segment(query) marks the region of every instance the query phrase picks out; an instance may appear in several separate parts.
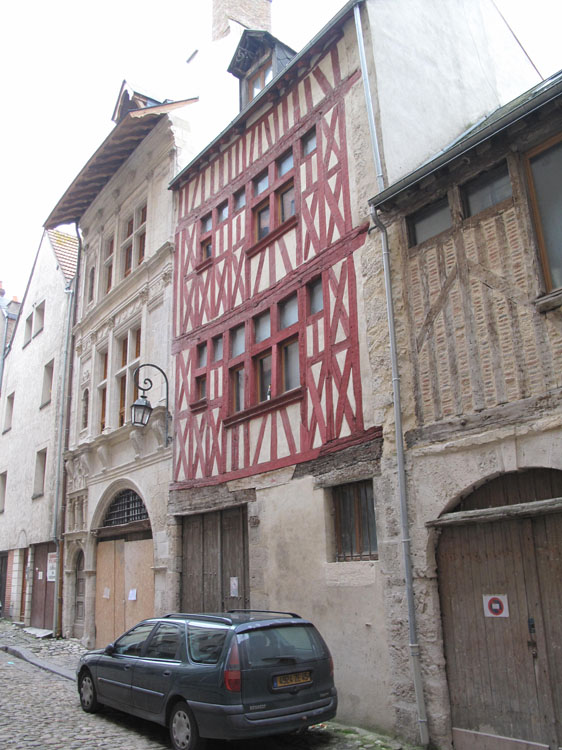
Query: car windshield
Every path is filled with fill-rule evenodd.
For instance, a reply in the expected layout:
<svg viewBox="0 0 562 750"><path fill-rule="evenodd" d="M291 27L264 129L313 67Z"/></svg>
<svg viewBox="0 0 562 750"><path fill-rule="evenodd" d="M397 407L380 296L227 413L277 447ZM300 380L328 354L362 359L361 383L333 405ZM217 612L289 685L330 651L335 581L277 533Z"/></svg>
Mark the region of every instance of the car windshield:
<svg viewBox="0 0 562 750"><path fill-rule="evenodd" d="M268 627L261 629L251 630L240 635L239 640L247 667L263 666L281 664L294 664L327 656L327 650L320 636L313 626L297 625L299 626L282 626Z"/></svg>

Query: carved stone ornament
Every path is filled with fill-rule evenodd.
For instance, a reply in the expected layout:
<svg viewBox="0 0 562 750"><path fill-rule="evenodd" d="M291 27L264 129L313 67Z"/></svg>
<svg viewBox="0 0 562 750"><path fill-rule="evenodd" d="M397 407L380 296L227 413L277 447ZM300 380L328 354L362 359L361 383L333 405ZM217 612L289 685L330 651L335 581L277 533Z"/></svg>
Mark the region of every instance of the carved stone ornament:
<svg viewBox="0 0 562 750"><path fill-rule="evenodd" d="M103 472L110 468L110 454L108 446L106 444L102 444L97 447L97 455L99 460L101 464L101 471Z"/></svg>
<svg viewBox="0 0 562 750"><path fill-rule="evenodd" d="M130 439L133 446L134 451L136 460L142 455L144 440L143 439L144 432L140 429L132 429L130 433Z"/></svg>

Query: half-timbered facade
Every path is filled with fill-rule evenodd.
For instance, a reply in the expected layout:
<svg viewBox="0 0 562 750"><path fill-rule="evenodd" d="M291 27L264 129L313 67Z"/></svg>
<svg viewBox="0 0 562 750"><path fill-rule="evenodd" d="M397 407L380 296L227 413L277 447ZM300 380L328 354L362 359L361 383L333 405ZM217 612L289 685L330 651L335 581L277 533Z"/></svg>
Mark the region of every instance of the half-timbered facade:
<svg viewBox="0 0 562 750"><path fill-rule="evenodd" d="M483 121L452 147L372 200L386 227L392 262L392 292L396 308L406 450L406 471L420 641L432 736L443 747L501 750L524 747L556 749L562 746L562 631L560 625L562 574L560 551L562 527L562 265L560 216L562 204L562 75L557 74ZM367 312L369 319L376 309L376 287L369 281ZM381 513L388 514L387 497L380 496Z"/></svg>
<svg viewBox="0 0 562 750"><path fill-rule="evenodd" d="M179 206L174 281L174 341L176 392L176 436L170 511L177 517L177 552L183 556L179 606L183 609L245 607L294 609L314 619L329 639L339 665L343 710L351 714L353 700L345 686L354 679L360 694L372 680L359 667L365 647L385 662L382 621L378 643L359 646L364 634L354 636L354 648L345 648L350 622L341 633L341 608L362 608L373 626L380 617L377 606L377 545L371 477L377 470L382 434L362 393L368 393L368 361L361 319L361 260L369 223L352 207L348 133L353 126L348 97L362 94L358 63L345 51L352 24L344 30L340 26L302 61L305 72L294 73L273 96L257 98L243 125L229 129L203 159L196 160L174 180ZM366 695L354 709L366 723L370 709ZM267 66L267 53L261 45L260 63ZM359 605L366 590L371 601ZM249 65L249 78L257 67Z"/></svg>

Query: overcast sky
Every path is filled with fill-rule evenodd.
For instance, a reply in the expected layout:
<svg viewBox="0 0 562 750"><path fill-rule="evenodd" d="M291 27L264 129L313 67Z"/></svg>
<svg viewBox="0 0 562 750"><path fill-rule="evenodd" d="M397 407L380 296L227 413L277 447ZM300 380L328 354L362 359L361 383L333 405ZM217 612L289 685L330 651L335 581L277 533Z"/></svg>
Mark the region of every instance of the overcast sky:
<svg viewBox="0 0 562 750"><path fill-rule="evenodd" d="M0 162L2 170L2 242L0 254L0 278L9 298L23 296L34 257L42 237L42 225L62 194L114 125L110 120L123 78L155 98L184 98L194 94L182 81L188 79L186 60L201 39L201 7L212 0L160 0L156 3L145 0L98 0L88 3L77 0L24 0L4 6L0 52L0 62L3 73L3 111ZM544 77L562 68L562 46L559 33L562 26L562 0L494 0ZM344 0L272 0L273 34L298 52L344 4Z"/></svg>

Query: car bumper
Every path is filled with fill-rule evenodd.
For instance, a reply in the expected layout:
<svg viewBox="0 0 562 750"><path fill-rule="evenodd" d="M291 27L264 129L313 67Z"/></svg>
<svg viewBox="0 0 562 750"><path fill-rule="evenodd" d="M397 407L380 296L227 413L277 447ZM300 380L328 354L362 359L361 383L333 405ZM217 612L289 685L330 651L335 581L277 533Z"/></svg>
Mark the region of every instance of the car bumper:
<svg viewBox="0 0 562 750"><path fill-rule="evenodd" d="M243 706L227 706L204 704L189 701L189 704L195 716L201 737L217 739L244 739L296 731L334 718L337 710L337 694L335 690L329 697L300 706L266 711L245 712Z"/></svg>

